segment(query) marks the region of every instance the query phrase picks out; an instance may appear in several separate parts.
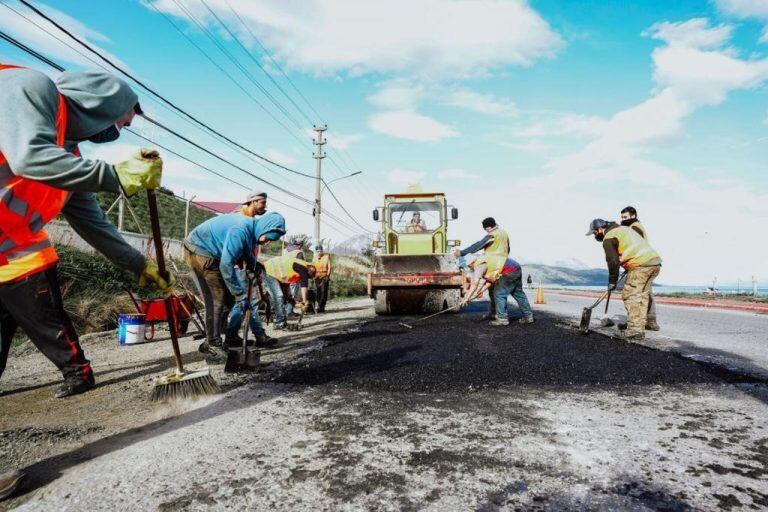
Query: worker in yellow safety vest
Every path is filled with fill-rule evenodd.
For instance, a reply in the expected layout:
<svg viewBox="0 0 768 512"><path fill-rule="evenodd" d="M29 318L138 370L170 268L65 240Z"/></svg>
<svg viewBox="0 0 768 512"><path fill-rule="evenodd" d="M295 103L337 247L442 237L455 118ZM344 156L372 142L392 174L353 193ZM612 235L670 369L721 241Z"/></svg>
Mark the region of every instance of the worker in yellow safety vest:
<svg viewBox="0 0 768 512"><path fill-rule="evenodd" d="M507 256L510 251L510 246L509 237L506 231L497 225L496 220L492 217L488 217L482 220L482 226L486 234L484 237L470 246L464 249L456 249L453 254L458 258L462 258L479 251L483 250L484 255L500 255ZM489 320L494 320L496 313L495 296L493 291L489 292L490 300L490 308L489 312L484 319Z"/></svg>
<svg viewBox="0 0 768 512"><path fill-rule="evenodd" d="M63 308L57 273L58 256L43 227L60 213L81 237L115 264L136 274L142 286L154 282L163 290L169 290L171 283L159 275L157 265L128 244L104 215L93 192L102 191L132 195L143 189L159 187L163 164L156 151L143 150L127 161L113 165L103 161L83 158L76 145L84 141L102 143L114 141L141 111L136 93L123 81L105 71L63 72L54 81L44 73L15 66L0 64L0 376L3 371L14 334L19 326L35 345L63 373L64 381L56 392L56 397L65 397L87 391L95 385L92 368L81 347L69 317Z"/></svg>
<svg viewBox="0 0 768 512"><path fill-rule="evenodd" d="M308 303L308 289L309 279L314 278L316 274L315 266L306 262L303 258L299 256L297 251L291 251L279 256L274 257L264 262L265 274L264 283L273 300L275 315L275 329L285 329L287 325L287 320L294 306L306 310ZM301 300L295 303L289 289L291 284L300 284Z"/></svg>
<svg viewBox="0 0 768 512"><path fill-rule="evenodd" d="M631 228L597 218L591 222L586 236L591 235L603 245L609 272L608 290L616 290L619 274L619 268L622 267L628 272L623 290L622 296L627 313L627 328L623 335L626 340L643 340L647 317L649 294L654 280L659 274L662 261L659 255L644 238Z"/></svg>
<svg viewBox="0 0 768 512"><path fill-rule="evenodd" d="M473 272L472 283L459 306L464 306L477 295L481 294L486 290L490 289L495 296L495 317L490 323L494 326L502 326L509 325L507 309L507 298L510 294L518 304L522 316L517 322L524 324L534 323L533 311L523 289L522 276L522 267L517 261L505 255L487 254L473 260L469 265ZM484 281L483 288L479 288Z"/></svg>
<svg viewBox="0 0 768 512"><path fill-rule="evenodd" d="M326 304L328 299L329 285L332 271L330 254L326 253L321 245L316 245L312 263L316 270L315 282L316 296L318 307L317 312L321 313L325 312Z"/></svg>
<svg viewBox="0 0 768 512"><path fill-rule="evenodd" d="M629 227L635 231L648 242L648 236L646 228L642 225L637 216L637 211L633 206L628 206L620 211L621 221L621 225ZM660 329L657 319L656 307L652 289L649 292L649 302L647 315L647 319L645 327L646 330L659 331Z"/></svg>

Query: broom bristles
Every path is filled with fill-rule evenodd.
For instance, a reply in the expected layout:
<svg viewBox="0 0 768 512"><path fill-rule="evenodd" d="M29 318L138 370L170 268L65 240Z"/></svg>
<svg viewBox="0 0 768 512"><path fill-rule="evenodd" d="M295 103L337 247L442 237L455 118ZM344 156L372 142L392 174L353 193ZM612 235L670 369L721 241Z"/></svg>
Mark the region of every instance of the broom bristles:
<svg viewBox="0 0 768 512"><path fill-rule="evenodd" d="M210 374L209 370L207 368L193 372L181 374L176 373L160 377L156 380L151 397L151 401L167 401L179 399L194 399L201 396L216 394L221 392L219 386Z"/></svg>

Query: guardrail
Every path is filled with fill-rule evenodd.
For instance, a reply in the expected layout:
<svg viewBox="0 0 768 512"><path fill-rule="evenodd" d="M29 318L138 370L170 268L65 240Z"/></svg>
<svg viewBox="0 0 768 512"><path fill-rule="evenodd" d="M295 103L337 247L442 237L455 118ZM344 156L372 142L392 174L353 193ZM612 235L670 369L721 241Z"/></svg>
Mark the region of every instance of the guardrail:
<svg viewBox="0 0 768 512"><path fill-rule="evenodd" d="M91 253L96 253L95 249L79 236L67 222L61 221L51 221L46 225L45 229L52 242L59 244L73 247ZM154 255L154 247L150 236L132 232L120 231L120 233L127 243L138 250L145 255ZM175 239L163 238L164 252L175 259L181 259L182 255L182 242Z"/></svg>

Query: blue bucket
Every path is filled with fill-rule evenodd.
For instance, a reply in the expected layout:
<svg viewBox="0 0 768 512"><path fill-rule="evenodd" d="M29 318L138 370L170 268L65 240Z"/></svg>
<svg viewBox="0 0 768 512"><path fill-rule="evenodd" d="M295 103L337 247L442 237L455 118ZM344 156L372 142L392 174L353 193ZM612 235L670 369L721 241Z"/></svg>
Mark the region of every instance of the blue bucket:
<svg viewBox="0 0 768 512"><path fill-rule="evenodd" d="M145 342L145 319L146 315L142 314L121 314L118 318L118 341L120 346L139 344Z"/></svg>

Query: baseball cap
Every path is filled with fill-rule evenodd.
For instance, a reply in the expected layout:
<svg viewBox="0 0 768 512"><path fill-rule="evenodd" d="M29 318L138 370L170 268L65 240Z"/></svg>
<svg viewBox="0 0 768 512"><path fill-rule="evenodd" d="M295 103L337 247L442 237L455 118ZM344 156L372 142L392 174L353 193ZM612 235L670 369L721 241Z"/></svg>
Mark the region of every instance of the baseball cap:
<svg viewBox="0 0 768 512"><path fill-rule="evenodd" d="M242 204L246 204L259 199L266 199L267 197L267 193L263 191L257 190L252 190L254 191L250 192Z"/></svg>

